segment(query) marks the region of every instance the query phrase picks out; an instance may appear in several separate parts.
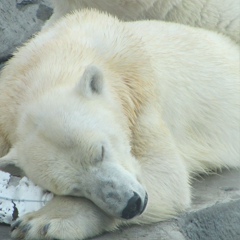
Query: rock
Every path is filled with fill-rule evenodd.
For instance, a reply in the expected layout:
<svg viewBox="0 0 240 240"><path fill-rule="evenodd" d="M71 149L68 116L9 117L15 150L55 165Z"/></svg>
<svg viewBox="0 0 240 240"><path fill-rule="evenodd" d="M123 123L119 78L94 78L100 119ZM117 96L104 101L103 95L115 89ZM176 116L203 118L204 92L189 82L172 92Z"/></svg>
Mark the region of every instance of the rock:
<svg viewBox="0 0 240 240"><path fill-rule="evenodd" d="M11 55L16 48L16 47L20 46L25 42L35 33L40 30L43 24L51 15L53 10L52 9L49 0L16 0L18 1L1 0L0 3L0 64L6 61Z"/></svg>
<svg viewBox="0 0 240 240"><path fill-rule="evenodd" d="M232 201L227 203L219 204L209 207L199 211L188 214L180 219L181 229L185 236L187 240L223 240L227 239L238 240L240 239L240 229L239 225L240 221L240 200L236 201Z"/></svg>

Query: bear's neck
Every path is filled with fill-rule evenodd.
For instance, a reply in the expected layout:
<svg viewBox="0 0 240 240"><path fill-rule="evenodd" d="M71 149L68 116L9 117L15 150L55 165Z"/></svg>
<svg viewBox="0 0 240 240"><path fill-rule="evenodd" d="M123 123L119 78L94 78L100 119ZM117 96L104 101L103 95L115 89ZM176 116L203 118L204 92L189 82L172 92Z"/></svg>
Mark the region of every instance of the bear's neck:
<svg viewBox="0 0 240 240"><path fill-rule="evenodd" d="M153 79L153 71L151 70L151 66L149 66L149 59L143 59L144 57L137 56L134 58L124 58L124 56L119 56L120 58L118 64L114 63L114 60L110 60L109 65L110 69L114 72L119 76L120 76L118 80L111 83L115 93L117 94L120 100L124 114L127 118L127 125L129 130L129 137L131 138L134 133L139 116L152 97L155 93L155 89L153 85L152 77Z"/></svg>

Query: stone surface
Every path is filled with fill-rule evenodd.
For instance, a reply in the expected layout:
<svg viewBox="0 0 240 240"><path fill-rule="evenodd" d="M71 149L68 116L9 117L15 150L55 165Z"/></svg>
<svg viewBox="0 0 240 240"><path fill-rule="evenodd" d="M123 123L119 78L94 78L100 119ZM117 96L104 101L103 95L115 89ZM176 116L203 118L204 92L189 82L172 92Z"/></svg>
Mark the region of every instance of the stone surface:
<svg viewBox="0 0 240 240"><path fill-rule="evenodd" d="M190 239L199 240L240 240L240 200L237 201L232 201L228 203L217 204L199 211L188 214L180 219L179 222L180 228L183 233L187 239L192 240Z"/></svg>
<svg viewBox="0 0 240 240"><path fill-rule="evenodd" d="M8 225L2 224L0 224L0 239L3 240L9 240L11 239L9 233L10 229Z"/></svg>
<svg viewBox="0 0 240 240"><path fill-rule="evenodd" d="M35 32L39 31L45 20L46 20L50 17L52 13L52 9L49 0L1 0L0 3L0 63L1 63L7 60L14 50L32 36Z"/></svg>

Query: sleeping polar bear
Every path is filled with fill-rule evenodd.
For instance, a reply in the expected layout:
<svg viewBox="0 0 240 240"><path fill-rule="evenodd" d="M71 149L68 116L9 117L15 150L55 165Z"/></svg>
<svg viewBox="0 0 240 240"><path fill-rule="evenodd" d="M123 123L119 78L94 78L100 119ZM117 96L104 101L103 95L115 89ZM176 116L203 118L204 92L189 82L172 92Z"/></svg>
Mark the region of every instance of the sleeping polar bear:
<svg viewBox="0 0 240 240"><path fill-rule="evenodd" d="M229 39L213 32L177 24L152 21L145 21L124 23L110 16L92 10L79 12L64 18L51 28L40 33L17 52L2 72L0 82L0 143L1 165L14 164L23 169L26 175L37 184L57 195L39 211L25 215L12 225L12 237L24 239L82 239L94 236L105 231L111 231L124 224L141 224L155 222L170 218L190 206L190 181L192 174L219 168L240 166L239 139L240 124L239 101L240 88L239 63L239 47Z"/></svg>
<svg viewBox="0 0 240 240"><path fill-rule="evenodd" d="M203 0L53 0L54 12L52 16L46 25L46 27L50 25L61 17L70 12L77 9L90 8L96 8L114 15L123 20L128 20L126 21L134 20L153 19L179 23L196 27L204 28L222 33L228 36L239 44L240 44L240 4L239 0L207 0L209 1Z"/></svg>

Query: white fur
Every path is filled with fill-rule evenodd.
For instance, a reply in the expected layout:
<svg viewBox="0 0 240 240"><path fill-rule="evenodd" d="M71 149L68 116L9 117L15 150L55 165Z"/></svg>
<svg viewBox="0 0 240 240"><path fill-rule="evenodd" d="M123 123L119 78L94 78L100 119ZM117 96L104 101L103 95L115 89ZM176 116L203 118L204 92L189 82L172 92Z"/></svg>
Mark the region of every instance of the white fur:
<svg viewBox="0 0 240 240"><path fill-rule="evenodd" d="M45 207L37 212L24 216L11 235L16 238L21 236L27 239L81 239L114 229L122 224L135 223L151 223L166 219L186 209L190 204L190 178L197 173L225 167L240 167L239 139L240 123L239 98L240 94L239 47L229 39L213 32L177 24L153 21L123 23L112 17L93 11L83 11L70 15L51 28L40 33L17 52L2 72L0 83L0 152L2 156L12 146L11 154L2 158L4 164L13 162L22 168L27 176L37 184L61 196L55 198ZM129 221L119 220L122 211L133 191L138 193L143 202L146 190L149 197L148 205L143 214ZM78 198L64 196L72 195Z"/></svg>
<svg viewBox="0 0 240 240"><path fill-rule="evenodd" d="M239 0L229 0L227 1L213 0L156 0L84 0L53 0L54 9L54 13L46 25L47 27L66 14L72 12L73 10L87 8L95 8L105 12L105 11L116 16L125 21L150 19L163 20L169 22L174 22L215 31L225 34L238 43L240 43L240 4Z"/></svg>

